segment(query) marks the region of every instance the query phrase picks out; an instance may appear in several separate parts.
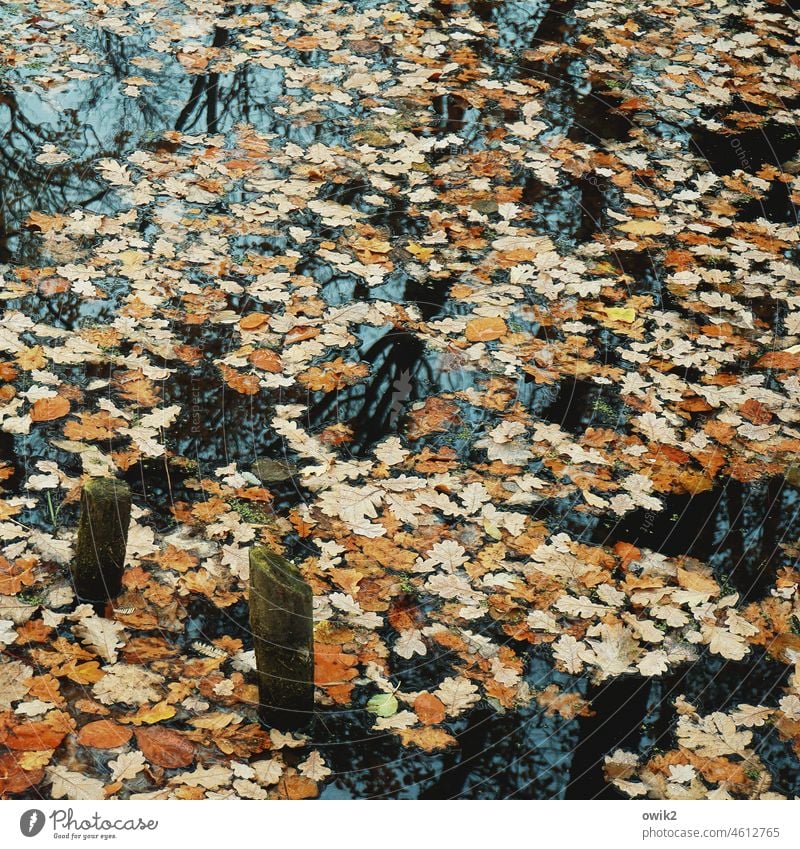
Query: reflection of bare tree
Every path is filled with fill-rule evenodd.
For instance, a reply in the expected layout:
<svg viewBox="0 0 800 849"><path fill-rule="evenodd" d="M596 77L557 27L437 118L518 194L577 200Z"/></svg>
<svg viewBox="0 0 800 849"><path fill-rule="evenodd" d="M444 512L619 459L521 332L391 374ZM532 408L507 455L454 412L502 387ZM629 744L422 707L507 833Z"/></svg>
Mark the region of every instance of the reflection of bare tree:
<svg viewBox="0 0 800 849"><path fill-rule="evenodd" d="M219 80L220 74L215 71L204 75L200 75L195 79L189 99L177 118L175 129L179 131L186 132L196 129L196 125L202 112L200 108L205 99L206 130L211 133L218 132ZM211 47L220 49L227 45L229 38L228 30L221 27L215 27ZM249 91L244 79L238 79L238 85L231 86L230 92L236 91L246 104L249 99ZM234 74L235 77L240 76L244 78L246 74Z"/></svg>

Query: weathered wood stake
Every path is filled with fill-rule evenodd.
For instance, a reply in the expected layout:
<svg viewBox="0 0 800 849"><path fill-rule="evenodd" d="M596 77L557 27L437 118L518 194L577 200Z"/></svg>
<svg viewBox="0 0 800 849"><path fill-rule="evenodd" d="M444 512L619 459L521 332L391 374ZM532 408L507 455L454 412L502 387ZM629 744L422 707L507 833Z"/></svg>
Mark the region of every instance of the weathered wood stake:
<svg viewBox="0 0 800 849"><path fill-rule="evenodd" d="M131 492L128 483L109 477L91 479L83 486L75 557L71 567L72 578L77 596L85 601L104 601L114 598L121 592L131 508Z"/></svg>
<svg viewBox="0 0 800 849"><path fill-rule="evenodd" d="M295 565L266 547L258 546L250 550L250 625L254 640L259 689L261 719L266 724L280 728L301 728L313 719L314 695L314 673L312 591Z"/></svg>

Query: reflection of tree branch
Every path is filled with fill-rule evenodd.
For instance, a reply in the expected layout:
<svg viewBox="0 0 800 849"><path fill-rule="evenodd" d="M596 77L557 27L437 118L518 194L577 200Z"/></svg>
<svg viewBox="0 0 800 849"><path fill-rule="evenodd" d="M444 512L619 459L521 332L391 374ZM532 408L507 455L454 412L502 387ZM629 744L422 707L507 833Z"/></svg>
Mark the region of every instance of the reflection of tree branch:
<svg viewBox="0 0 800 849"><path fill-rule="evenodd" d="M210 133L218 133L219 72L213 71L206 74L198 76L193 85L190 97L178 116L175 126L176 130L180 132L193 129L199 120L202 109L198 110L190 124L189 120L204 95L205 99L206 129ZM229 31L222 27L215 27L211 48L224 48L228 43ZM231 95L237 89L231 88Z"/></svg>

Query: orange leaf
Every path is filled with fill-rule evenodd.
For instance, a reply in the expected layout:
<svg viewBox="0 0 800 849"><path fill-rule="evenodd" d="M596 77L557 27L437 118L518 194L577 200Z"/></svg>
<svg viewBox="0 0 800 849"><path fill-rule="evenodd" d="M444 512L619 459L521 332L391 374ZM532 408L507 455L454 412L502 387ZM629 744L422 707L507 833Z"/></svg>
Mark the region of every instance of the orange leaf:
<svg viewBox="0 0 800 849"><path fill-rule="evenodd" d="M96 683L105 675L105 671L101 669L97 661L92 661L78 664L73 660L57 670L53 670L53 674L60 676L64 675L71 680L78 684L89 684Z"/></svg>
<svg viewBox="0 0 800 849"><path fill-rule="evenodd" d="M280 798L296 800L300 799L315 798L318 794L318 788L316 783L312 780L303 776L297 775L290 775L280 781L277 787L277 791Z"/></svg>
<svg viewBox="0 0 800 849"><path fill-rule="evenodd" d="M241 394L251 395L258 394L260 387L260 379L255 375L246 375L242 374L235 369L221 363L220 368L223 378L228 386Z"/></svg>
<svg viewBox="0 0 800 849"><path fill-rule="evenodd" d="M129 741L133 735L132 731L110 720L105 719L87 723L80 730L77 736L78 743L84 746L101 749L112 749L123 745Z"/></svg>
<svg viewBox="0 0 800 849"><path fill-rule="evenodd" d="M254 312L242 317L239 322L239 325L242 330L254 330L264 325L269 320L269 316L266 314L258 312Z"/></svg>
<svg viewBox="0 0 800 849"><path fill-rule="evenodd" d="M103 440L112 438L118 428L122 427L127 423L124 419L113 416L106 411L100 411L96 413L79 413L80 422L72 419L65 424L64 434L68 439L81 440Z"/></svg>
<svg viewBox="0 0 800 849"><path fill-rule="evenodd" d="M125 718L125 722L130 722L136 725L140 725L144 724L149 725L174 717L176 713L176 709L165 701L160 701L152 707L143 707L138 710L136 714Z"/></svg>
<svg viewBox="0 0 800 849"><path fill-rule="evenodd" d="M18 638L18 642L23 644L28 643L45 642L52 631L52 627L47 625L41 620L31 620L17 628Z"/></svg>
<svg viewBox="0 0 800 849"><path fill-rule="evenodd" d="M324 363L319 367L313 367L302 373L298 378L301 383L313 391L323 391L327 392L344 389L347 385L352 385L369 373L369 367L363 363L348 363L339 357L332 361Z"/></svg>
<svg viewBox="0 0 800 849"><path fill-rule="evenodd" d="M345 653L340 645L329 645L317 643L315 647L315 663L314 672L316 685L324 688L335 702L342 704L349 702L353 686L350 681L358 675L356 667L358 660L356 656Z"/></svg>
<svg viewBox="0 0 800 849"><path fill-rule="evenodd" d="M435 696L429 693L421 693L415 700L413 706L414 711L424 725L436 725L444 720L446 713L443 703Z"/></svg>
<svg viewBox="0 0 800 849"><path fill-rule="evenodd" d="M0 754L0 796L4 797L8 794L15 794L20 793L40 782L44 776L44 769L40 768L29 771L24 770L19 761L19 756L10 752L5 754Z"/></svg>
<svg viewBox="0 0 800 849"><path fill-rule="evenodd" d="M427 728L418 729L410 728L400 729L399 732L403 745L407 746L413 744L417 746L425 752L430 752L443 749L456 743L456 739L442 729L429 727Z"/></svg>
<svg viewBox="0 0 800 849"><path fill-rule="evenodd" d="M765 354L755 363L755 367L760 368L791 369L797 369L800 365L800 353L791 353L787 351L773 351Z"/></svg>
<svg viewBox="0 0 800 849"><path fill-rule="evenodd" d="M435 396L428 397L421 407L412 411L409 416L407 435L410 440L415 440L434 432L440 432L447 431L450 425L459 421L459 410L455 403Z"/></svg>
<svg viewBox="0 0 800 849"><path fill-rule="evenodd" d="M304 325L297 325L289 330L284 337L285 343L287 345L313 338L319 335L320 331L318 327L312 327Z"/></svg>
<svg viewBox="0 0 800 849"><path fill-rule="evenodd" d="M0 594L7 595L15 595L25 586L30 586L35 582L34 567L38 564L34 558L20 558L12 563L0 555Z"/></svg>
<svg viewBox="0 0 800 849"><path fill-rule="evenodd" d="M482 317L471 320L466 326L465 335L468 342L479 342L495 340L500 338L506 334L508 330L506 323L502 318L496 317Z"/></svg>
<svg viewBox="0 0 800 849"><path fill-rule="evenodd" d="M273 373L280 373L282 370L282 362L280 356L274 351L267 349L258 349L250 354L248 358L249 362L257 368Z"/></svg>
<svg viewBox="0 0 800 849"><path fill-rule="evenodd" d="M51 398L42 398L36 401L33 405L30 412L31 420L37 422L54 420L60 418L69 413L70 409L70 403L66 398L57 395Z"/></svg>
<svg viewBox="0 0 800 849"><path fill-rule="evenodd" d="M67 729L55 727L46 721L39 721L20 725L10 731L3 741L3 745L9 749L28 751L38 751L57 748L67 733Z"/></svg>

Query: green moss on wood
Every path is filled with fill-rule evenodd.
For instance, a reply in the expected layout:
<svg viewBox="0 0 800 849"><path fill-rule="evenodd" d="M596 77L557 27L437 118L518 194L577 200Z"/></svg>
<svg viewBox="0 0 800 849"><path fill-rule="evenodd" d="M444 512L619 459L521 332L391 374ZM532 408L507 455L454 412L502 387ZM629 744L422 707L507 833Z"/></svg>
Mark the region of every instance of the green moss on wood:
<svg viewBox="0 0 800 849"><path fill-rule="evenodd" d="M260 546L250 550L250 625L254 640L262 718L265 723L281 728L297 728L308 724L313 717L314 683L312 592L295 565L266 547Z"/></svg>
<svg viewBox="0 0 800 849"><path fill-rule="evenodd" d="M80 599L92 601L104 601L115 597L121 592L131 508L131 494L129 486L125 482L112 478L93 478L84 485L81 498L81 507L75 556L70 568L76 593Z"/></svg>

